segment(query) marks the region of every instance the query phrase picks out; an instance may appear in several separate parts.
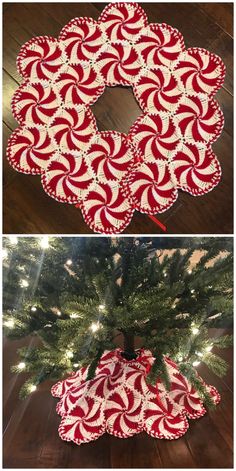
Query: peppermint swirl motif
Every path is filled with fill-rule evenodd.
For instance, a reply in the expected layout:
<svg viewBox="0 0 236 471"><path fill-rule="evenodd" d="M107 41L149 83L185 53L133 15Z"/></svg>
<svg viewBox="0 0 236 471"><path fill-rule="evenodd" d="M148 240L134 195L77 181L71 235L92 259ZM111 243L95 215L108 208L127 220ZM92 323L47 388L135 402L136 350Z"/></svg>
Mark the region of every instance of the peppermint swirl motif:
<svg viewBox="0 0 236 471"><path fill-rule="evenodd" d="M225 73L225 67L221 59L213 53L198 47L186 48L181 33L176 29L164 23L150 23L139 3L122 2L107 5L97 20L90 18L75 18L63 27L57 39L50 36L40 36L31 39L21 47L17 60L17 68L23 79L12 100L12 112L20 127L13 132L7 145L7 157L10 164L17 171L33 175L42 174L42 185L48 195L60 202L74 204L81 209L84 219L92 231L104 234L118 234L128 226L135 210L151 215L168 210L177 198L177 190L182 190L194 196L200 196L210 191L219 183L221 175L220 165L211 148L223 129L224 121L220 107L213 97L223 84ZM91 107L103 93L106 87L120 86L130 86L142 112L126 134L115 131L99 131ZM64 406L58 405L60 411Z"/></svg>
<svg viewBox="0 0 236 471"><path fill-rule="evenodd" d="M62 421L59 428L59 434L62 439L66 441L71 441L71 439L78 444L82 443L89 442L96 439L100 436L105 432L104 427L104 421L103 408L101 403L89 397L85 397L84 399L80 401L79 405L74 408Z"/></svg>
<svg viewBox="0 0 236 471"><path fill-rule="evenodd" d="M179 32L168 25L164 24L150 24L141 35L136 44L136 48L141 54L146 63L156 65L162 65L170 67L173 61L177 60L180 54L184 49L184 43L182 35Z"/></svg>
<svg viewBox="0 0 236 471"><path fill-rule="evenodd" d="M56 115L50 127L49 132L51 137L55 139L57 146L64 150L68 150L79 151L84 150L88 145L92 136L93 136L97 129L95 119L89 109L82 107L75 107L73 108L65 108Z"/></svg>
<svg viewBox="0 0 236 471"><path fill-rule="evenodd" d="M125 135L113 132L102 132L96 136L96 141L92 143L87 153L87 160L90 162L91 166L99 181L104 182L111 180L114 181L121 180L127 173L134 163L134 157Z"/></svg>
<svg viewBox="0 0 236 471"><path fill-rule="evenodd" d="M160 68L154 68L140 75L134 86L134 93L140 105L144 111L150 112L169 111L173 112L177 107L180 97L181 99L182 94L178 86L177 80L173 77L168 69L164 67Z"/></svg>
<svg viewBox="0 0 236 471"><path fill-rule="evenodd" d="M25 44L21 49L18 59L17 64L19 73L24 77L32 79L50 79L54 74L58 72L61 67L63 63L62 58L62 51L57 40L51 37L45 37L37 37Z"/></svg>
<svg viewBox="0 0 236 471"><path fill-rule="evenodd" d="M55 151L51 141L45 129L31 127L29 128L18 128L12 133L7 150L7 156L10 163L15 169L23 173L39 174L42 173L44 168L46 168Z"/></svg>
<svg viewBox="0 0 236 471"><path fill-rule="evenodd" d="M144 417L145 423L144 427L147 432L152 436L156 438L167 439L171 439L178 438L185 434L188 428L188 423L186 419L183 415L179 414L172 402L168 398L162 397L162 399L150 399L147 406L144 410Z"/></svg>
<svg viewBox="0 0 236 471"><path fill-rule="evenodd" d="M122 396L117 392L111 395L106 404L105 409L105 415L107 426L107 431L113 435L122 438L126 438L131 436L137 433L141 430L141 413L142 405L141 398L131 391L126 388L123 388Z"/></svg>
<svg viewBox="0 0 236 471"><path fill-rule="evenodd" d="M129 223L133 214L133 210L121 187L117 185L113 186L101 183L96 185L95 187L90 190L82 206L82 212L86 221L93 230L102 233L116 233L125 228Z"/></svg>
<svg viewBox="0 0 236 471"><path fill-rule="evenodd" d="M160 213L167 210L174 203L177 198L177 192L172 183L168 167L163 161L155 161L157 162L142 163L138 170L136 170L130 175L129 184L133 202L135 206L135 208L145 213L152 214Z"/></svg>
<svg viewBox="0 0 236 471"><path fill-rule="evenodd" d="M177 64L174 70L174 74L176 78L181 81L184 87L188 92L205 93L211 95L215 94L218 89L222 86L225 73L225 67L222 61L218 56L203 49L196 48L192 48L182 53L179 56Z"/></svg>
<svg viewBox="0 0 236 471"><path fill-rule="evenodd" d="M92 184L92 175L89 174L89 170L83 157L78 155L75 158L73 155L64 153L52 161L45 172L42 177L42 181L44 189L50 196L62 202L74 203L78 203L80 199L86 195L86 189L87 191L91 182Z"/></svg>
<svg viewBox="0 0 236 471"><path fill-rule="evenodd" d="M13 97L12 105L14 116L21 124L47 124L58 109L60 105L60 99L53 90L48 80L40 83L32 83L28 82L19 89Z"/></svg>
<svg viewBox="0 0 236 471"><path fill-rule="evenodd" d="M223 124L223 115L217 104L214 100L208 101L206 96L201 97L195 96L187 96L181 100L175 115L175 121L186 140L194 142L202 142L211 143L215 141L222 130Z"/></svg>
<svg viewBox="0 0 236 471"><path fill-rule="evenodd" d="M81 104L90 105L94 103L97 99L104 91L104 84L102 79L100 75L94 69L89 62L85 62L77 64L68 66L63 69L56 81L56 86L64 103L67 105L76 105Z"/></svg>
<svg viewBox="0 0 236 471"><path fill-rule="evenodd" d="M221 170L218 162L212 151L208 148L200 147L195 144L185 144L182 149L178 151L171 162L170 167L173 172L177 182L178 188L182 189L193 195L200 195L206 193L219 183L221 176Z"/></svg>
<svg viewBox="0 0 236 471"><path fill-rule="evenodd" d="M171 399L177 404L181 406L186 414L191 419L198 418L204 415L206 411L201 400L200 401L199 395L195 389L191 385L184 376L179 373L175 373L171 379L171 390L169 394Z"/></svg>
<svg viewBox="0 0 236 471"><path fill-rule="evenodd" d="M94 20L89 18L86 20L83 18L76 18L63 28L59 36L59 40L62 41L65 46L65 50L70 63L74 63L78 62L82 60L88 60L93 59L94 55L99 51L104 42L103 36L100 27Z"/></svg>
<svg viewBox="0 0 236 471"><path fill-rule="evenodd" d="M158 115L160 114L151 114L149 113L140 117L133 126L130 131L130 136L134 144L145 160L150 157L153 159L161 159L166 160L176 148L179 142L179 140L175 126L171 118L166 114Z"/></svg>
<svg viewBox="0 0 236 471"><path fill-rule="evenodd" d="M111 41L122 40L129 40L134 41L143 28L147 25L147 18L145 14L141 8L139 8L138 4L126 3L115 3L107 6L100 17L99 20L107 35Z"/></svg>
<svg viewBox="0 0 236 471"><path fill-rule="evenodd" d="M106 85L110 86L114 86L120 84L127 85L131 85L134 81L137 75L141 69L141 63L138 55L134 48L128 44L112 43L98 56L97 63L101 73L104 78Z"/></svg>

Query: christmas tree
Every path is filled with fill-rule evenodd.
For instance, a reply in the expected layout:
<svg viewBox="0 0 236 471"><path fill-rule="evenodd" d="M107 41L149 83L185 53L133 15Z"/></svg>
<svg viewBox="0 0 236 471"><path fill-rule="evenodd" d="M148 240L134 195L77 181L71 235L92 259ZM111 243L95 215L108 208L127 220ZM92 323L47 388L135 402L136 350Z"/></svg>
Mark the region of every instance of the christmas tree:
<svg viewBox="0 0 236 471"><path fill-rule="evenodd" d="M12 366L13 373L28 372L30 376L20 392L21 398L33 392L39 383L49 378L57 380L84 366L90 365L86 374L86 380L93 378L101 357L106 350L113 351L117 346L117 338L123 338L122 357L127 361L133 361L138 355L136 344L151 351L155 360L146 379L154 386L160 379L168 390L170 386L170 378L165 358L171 358L178 366L179 370L195 388L206 405L213 404L209 392L195 370L200 362L204 362L216 375L225 375L227 364L213 349L228 347L232 338L228 335L209 339L209 328L219 326L230 327L232 323L232 299L233 295L232 278L233 263L232 242L230 238L102 238L38 237L30 238L10 236L4 238L3 259L4 297L4 329L7 336L14 339L30 335L37 337L37 346L19 349L19 364Z"/></svg>

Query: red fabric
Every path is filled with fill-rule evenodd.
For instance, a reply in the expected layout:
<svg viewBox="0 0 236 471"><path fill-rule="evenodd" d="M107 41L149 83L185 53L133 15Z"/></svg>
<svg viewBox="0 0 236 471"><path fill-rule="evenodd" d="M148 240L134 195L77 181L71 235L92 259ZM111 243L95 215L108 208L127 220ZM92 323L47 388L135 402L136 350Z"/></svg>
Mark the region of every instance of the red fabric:
<svg viewBox="0 0 236 471"><path fill-rule="evenodd" d="M149 23L145 13L138 3L113 3L106 6L97 22L91 18L74 18L61 30L58 39L48 36L41 36L32 39L22 46L17 59L17 68L24 81L12 98L12 112L20 126L12 134L7 145L7 157L10 163L17 171L34 175L41 174L43 187L47 194L60 202L75 204L81 208L84 219L93 231L106 234L122 232L131 221L134 209L153 216L169 209L177 199L179 189L199 197L210 191L220 182L221 168L211 146L220 135L224 123L223 114L214 96L224 83L225 67L220 57L204 49L195 47L186 49L181 33L165 23L159 24ZM128 135L114 131L99 132L91 107L103 93L106 86L131 86L142 111L141 115L131 127Z"/></svg>
<svg viewBox="0 0 236 471"><path fill-rule="evenodd" d="M62 439L80 444L94 440L106 432L120 438L126 438L143 431L156 438L163 439L176 439L185 434L189 426L188 419L197 419L206 413L205 409L197 391L191 386L186 378L179 372L178 367L173 361L166 357L165 360L171 383L170 391L167 391L160 378L155 386L149 385L147 375L152 366L154 359L150 351L140 349L136 359L130 361L123 359L120 348L116 350L104 353L101 358L94 379L86 381L87 369L83 368L72 374L68 379L60 381L53 386L51 392L54 397L60 398L57 408L57 412L62 418L59 428L59 434ZM219 404L220 396L217 390L212 386L205 385L215 404Z"/></svg>

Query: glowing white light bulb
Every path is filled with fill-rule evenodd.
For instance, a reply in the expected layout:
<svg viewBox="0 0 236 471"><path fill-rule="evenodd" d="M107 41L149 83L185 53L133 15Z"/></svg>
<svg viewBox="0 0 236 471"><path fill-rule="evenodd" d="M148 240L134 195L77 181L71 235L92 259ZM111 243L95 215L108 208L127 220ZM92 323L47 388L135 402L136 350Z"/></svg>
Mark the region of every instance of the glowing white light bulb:
<svg viewBox="0 0 236 471"><path fill-rule="evenodd" d="M203 357L203 353L199 352L196 352L196 353L199 357Z"/></svg>
<svg viewBox="0 0 236 471"><path fill-rule="evenodd" d="M17 245L18 241L18 240L17 236L9 236L9 240L12 245Z"/></svg>
<svg viewBox="0 0 236 471"><path fill-rule="evenodd" d="M164 277L167 277L167 273L165 271L164 273Z"/></svg>
<svg viewBox="0 0 236 471"><path fill-rule="evenodd" d="M50 248L49 247L49 240L48 236L44 236L40 241L40 246L44 249Z"/></svg>
<svg viewBox="0 0 236 471"><path fill-rule="evenodd" d="M191 293L192 295L195 291L193 288L191 291Z"/></svg>
<svg viewBox="0 0 236 471"><path fill-rule="evenodd" d="M200 363L200 361L195 361L191 364L194 366L198 366Z"/></svg>
<svg viewBox="0 0 236 471"><path fill-rule="evenodd" d="M3 260L7 258L8 257L8 253L7 249L4 249L3 247L2 252L2 256Z"/></svg>
<svg viewBox="0 0 236 471"><path fill-rule="evenodd" d="M99 330L100 326L100 324L98 323L92 323L90 327L90 328L94 334L97 330Z"/></svg>
<svg viewBox="0 0 236 471"><path fill-rule="evenodd" d="M71 313L73 314L70 314L70 318L72 319L75 319L79 317L79 315L75 313Z"/></svg>
<svg viewBox="0 0 236 471"><path fill-rule="evenodd" d="M73 358L74 355L73 352L68 350L66 353L67 358Z"/></svg>
<svg viewBox="0 0 236 471"><path fill-rule="evenodd" d="M61 316L61 311L59 310L57 310L56 314L59 316Z"/></svg>
<svg viewBox="0 0 236 471"><path fill-rule="evenodd" d="M76 368L80 365L78 363L74 363L73 366L74 367Z"/></svg>
<svg viewBox="0 0 236 471"><path fill-rule="evenodd" d="M31 309L31 311L35 312L37 310L36 306L32 306Z"/></svg>
<svg viewBox="0 0 236 471"><path fill-rule="evenodd" d="M37 389L36 385L33 385L33 384L29 386L29 392L31 392L31 393L35 391Z"/></svg>
<svg viewBox="0 0 236 471"><path fill-rule="evenodd" d="M208 352L210 352L212 350L213 346L209 345L210 346L207 346L205 350Z"/></svg>
<svg viewBox="0 0 236 471"><path fill-rule="evenodd" d="M183 361L183 357L181 355L179 358L179 361Z"/></svg>
<svg viewBox="0 0 236 471"><path fill-rule="evenodd" d="M26 364L24 362L20 362L18 365L18 369L23 370L25 368Z"/></svg>
<svg viewBox="0 0 236 471"><path fill-rule="evenodd" d="M66 261L66 265L71 266L73 263L71 259L69 259Z"/></svg>
<svg viewBox="0 0 236 471"><path fill-rule="evenodd" d="M192 333L195 335L197 335L199 333L199 329L197 327L193 327L192 329Z"/></svg>
<svg viewBox="0 0 236 471"><path fill-rule="evenodd" d="M14 320L13 319L9 319L5 321L4 324L5 326L9 328L13 328L15 324Z"/></svg>
<svg viewBox="0 0 236 471"><path fill-rule="evenodd" d="M188 274L192 274L192 270L188 270Z"/></svg>
<svg viewBox="0 0 236 471"><path fill-rule="evenodd" d="M104 310L105 309L105 305L104 304L100 304L99 306L99 310Z"/></svg>
<svg viewBox="0 0 236 471"><path fill-rule="evenodd" d="M23 288L27 288L29 285L28 281L24 279L23 278L20 282L20 286Z"/></svg>

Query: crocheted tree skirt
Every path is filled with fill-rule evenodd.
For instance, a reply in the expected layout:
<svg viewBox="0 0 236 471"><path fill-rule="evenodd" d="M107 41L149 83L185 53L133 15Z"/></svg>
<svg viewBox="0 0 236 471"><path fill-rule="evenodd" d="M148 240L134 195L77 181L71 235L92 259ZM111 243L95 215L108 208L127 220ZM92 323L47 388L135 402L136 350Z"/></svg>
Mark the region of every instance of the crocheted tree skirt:
<svg viewBox="0 0 236 471"><path fill-rule="evenodd" d="M134 3L116 3L107 5L97 22L91 18L75 18L63 28L57 39L50 36L35 37L22 46L17 61L17 69L23 78L23 82L12 98L12 113L20 125L12 134L8 143L7 156L10 163L17 171L33 175L41 175L43 188L48 195L60 202L74 204L81 208L84 219L93 231L108 234L122 232L129 223L135 210L151 215L164 212L173 205L177 198L178 188L195 196L203 195L213 189L220 181L221 168L211 146L221 133L224 121L221 109L213 97L223 84L225 73L225 66L219 57L205 49L194 47L186 49L181 33L167 24L149 24L145 13L139 5ZM103 93L106 86L131 86L142 112L127 134L110 130L99 133L91 107Z"/></svg>
<svg viewBox="0 0 236 471"><path fill-rule="evenodd" d="M102 355L94 379L86 381L88 368L81 368L67 379L56 383L51 390L52 396L60 398L56 410L62 418L59 428L59 436L66 441L72 441L79 445L97 439L106 432L120 438L127 438L144 431L155 438L164 439L177 439L186 433L189 426L188 419L197 419L203 416L206 412L198 393L190 384L186 378L179 372L178 367L172 360L166 357L165 360L171 383L170 391L167 391L162 381L159 379L155 388L145 380L154 360L150 351L141 349L137 351L138 355L136 359L131 361L125 360L121 354L121 348L113 351L107 351ZM220 395L213 386L206 386L215 404L219 403Z"/></svg>

